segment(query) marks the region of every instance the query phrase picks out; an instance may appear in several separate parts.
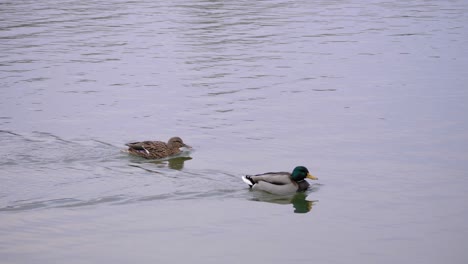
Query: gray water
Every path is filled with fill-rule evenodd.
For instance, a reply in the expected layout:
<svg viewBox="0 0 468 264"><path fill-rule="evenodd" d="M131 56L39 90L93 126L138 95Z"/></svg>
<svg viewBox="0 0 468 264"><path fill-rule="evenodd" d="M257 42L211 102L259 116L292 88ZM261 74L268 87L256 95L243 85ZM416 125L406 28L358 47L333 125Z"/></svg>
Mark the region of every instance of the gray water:
<svg viewBox="0 0 468 264"><path fill-rule="evenodd" d="M252 1L178 0L174 1L124 0L106 1L0 0L0 258L2 263L466 263L468 259L468 189L468 1L446 1L286 1L274 0ZM305 195L281 197L250 191L240 178L243 174L290 170L297 165L304 165L319 179ZM121 151L127 142L138 140L164 140L177 135L194 148L172 160L149 161L132 157Z"/></svg>

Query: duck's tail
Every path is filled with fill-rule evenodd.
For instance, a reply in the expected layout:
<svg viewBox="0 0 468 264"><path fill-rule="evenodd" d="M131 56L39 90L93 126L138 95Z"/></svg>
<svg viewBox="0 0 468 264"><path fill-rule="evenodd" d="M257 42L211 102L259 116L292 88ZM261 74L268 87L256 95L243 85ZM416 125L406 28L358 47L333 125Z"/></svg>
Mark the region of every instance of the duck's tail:
<svg viewBox="0 0 468 264"><path fill-rule="evenodd" d="M251 188L256 184L253 180L249 175L245 175L247 176L243 176L242 179L245 183L249 185L250 189Z"/></svg>

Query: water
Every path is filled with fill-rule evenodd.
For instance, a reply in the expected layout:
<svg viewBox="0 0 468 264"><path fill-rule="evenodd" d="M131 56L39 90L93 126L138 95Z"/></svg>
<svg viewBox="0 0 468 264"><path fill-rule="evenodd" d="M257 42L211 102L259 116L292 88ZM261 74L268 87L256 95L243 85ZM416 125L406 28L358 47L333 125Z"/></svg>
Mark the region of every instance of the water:
<svg viewBox="0 0 468 264"><path fill-rule="evenodd" d="M411 1L394 3L382 1L187 1L4 1L0 3L0 254L3 263L169 263L349 263L351 259L363 263L467 263L468 177L468 97L466 69L468 65L467 1ZM306 165L319 179L306 194L283 198L249 191L240 178L245 173L292 170L295 165ZM151 139L165 140L176 135L195 148L173 160L149 161L131 157L121 151L127 142Z"/></svg>

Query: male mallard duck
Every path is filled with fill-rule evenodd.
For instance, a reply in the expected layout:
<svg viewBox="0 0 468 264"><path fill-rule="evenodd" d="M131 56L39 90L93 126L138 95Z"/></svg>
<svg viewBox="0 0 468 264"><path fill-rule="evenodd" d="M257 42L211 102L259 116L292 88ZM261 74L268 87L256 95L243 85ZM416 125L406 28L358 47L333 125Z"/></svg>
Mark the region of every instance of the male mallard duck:
<svg viewBox="0 0 468 264"><path fill-rule="evenodd" d="M180 137L171 137L167 143L160 141L146 141L129 143L125 145L129 147L128 150L129 153L135 155L148 159L159 159L174 155L175 155L181 152L179 148L184 147L191 148L184 143Z"/></svg>
<svg viewBox="0 0 468 264"><path fill-rule="evenodd" d="M307 178L314 180L318 180L318 178L311 175L306 167L302 166L298 166L294 168L293 173L283 172L271 172L262 174L252 175L247 175L242 177L243 181L249 185L252 189L265 191L270 193L277 194L288 194L298 192L303 192L309 188L309 183L304 179Z"/></svg>

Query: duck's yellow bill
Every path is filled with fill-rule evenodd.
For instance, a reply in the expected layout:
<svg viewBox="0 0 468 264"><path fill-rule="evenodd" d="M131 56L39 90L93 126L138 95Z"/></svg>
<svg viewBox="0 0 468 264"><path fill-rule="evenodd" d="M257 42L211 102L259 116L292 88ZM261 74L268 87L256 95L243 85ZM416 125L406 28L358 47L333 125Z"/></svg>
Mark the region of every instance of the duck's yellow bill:
<svg viewBox="0 0 468 264"><path fill-rule="evenodd" d="M306 177L307 178L314 180L318 180L318 178L314 176L309 173L308 173Z"/></svg>

